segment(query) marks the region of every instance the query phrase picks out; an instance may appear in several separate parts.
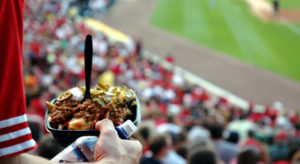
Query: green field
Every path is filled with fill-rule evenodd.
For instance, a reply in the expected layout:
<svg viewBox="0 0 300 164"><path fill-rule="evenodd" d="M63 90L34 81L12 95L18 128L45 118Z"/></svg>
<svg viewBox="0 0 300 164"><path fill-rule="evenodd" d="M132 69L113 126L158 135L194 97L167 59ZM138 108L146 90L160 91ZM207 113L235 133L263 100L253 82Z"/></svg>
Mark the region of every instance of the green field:
<svg viewBox="0 0 300 164"><path fill-rule="evenodd" d="M280 8L285 9L300 9L300 0L282 0L278 1L280 2ZM269 2L273 2L273 0L268 0Z"/></svg>
<svg viewBox="0 0 300 164"><path fill-rule="evenodd" d="M250 12L248 4L242 0L216 0L216 6L212 5L213 0L158 0L155 10L151 19L151 23L166 30L216 50L220 51L244 61L291 78L300 82L300 24L287 22L283 23L261 21ZM297 0L298 7L300 5L300 0ZM286 0L289 1L296 1L294 0Z"/></svg>

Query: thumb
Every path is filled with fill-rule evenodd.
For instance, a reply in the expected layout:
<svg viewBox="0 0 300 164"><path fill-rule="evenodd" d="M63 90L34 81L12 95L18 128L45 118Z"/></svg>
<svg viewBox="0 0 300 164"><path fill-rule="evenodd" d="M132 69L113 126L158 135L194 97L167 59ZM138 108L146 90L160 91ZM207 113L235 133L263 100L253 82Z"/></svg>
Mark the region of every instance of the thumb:
<svg viewBox="0 0 300 164"><path fill-rule="evenodd" d="M97 122L96 124L96 128L99 132L100 130L100 137L103 136L113 137L117 137L118 136L117 131L116 131L114 126L111 120L107 119L103 119L103 120Z"/></svg>

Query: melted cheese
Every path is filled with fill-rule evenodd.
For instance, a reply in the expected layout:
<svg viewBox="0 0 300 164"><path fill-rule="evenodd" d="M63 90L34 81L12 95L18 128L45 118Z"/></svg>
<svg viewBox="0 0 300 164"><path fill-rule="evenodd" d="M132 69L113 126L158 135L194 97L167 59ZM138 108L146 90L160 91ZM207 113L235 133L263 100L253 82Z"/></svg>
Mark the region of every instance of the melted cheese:
<svg viewBox="0 0 300 164"><path fill-rule="evenodd" d="M89 125L83 118L77 119L78 118L74 118L69 122L68 127L68 129L71 130L87 130L89 129Z"/></svg>

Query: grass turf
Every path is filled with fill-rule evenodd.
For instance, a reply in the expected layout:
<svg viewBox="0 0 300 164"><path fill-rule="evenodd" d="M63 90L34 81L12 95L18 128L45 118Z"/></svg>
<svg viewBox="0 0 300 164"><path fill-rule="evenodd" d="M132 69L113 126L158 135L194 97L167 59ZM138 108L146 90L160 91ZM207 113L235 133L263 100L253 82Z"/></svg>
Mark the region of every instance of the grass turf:
<svg viewBox="0 0 300 164"><path fill-rule="evenodd" d="M279 0L280 6L280 8L285 9L294 9L292 10L296 9L300 9L300 0ZM275 0L267 0L271 3Z"/></svg>
<svg viewBox="0 0 300 164"><path fill-rule="evenodd" d="M288 23L265 22L258 19L250 12L248 4L242 0L158 0L154 13L151 19L151 23L157 26L167 30L211 48L218 50L247 62L277 73L284 75L300 82L300 24ZM213 2L217 2L214 7Z"/></svg>

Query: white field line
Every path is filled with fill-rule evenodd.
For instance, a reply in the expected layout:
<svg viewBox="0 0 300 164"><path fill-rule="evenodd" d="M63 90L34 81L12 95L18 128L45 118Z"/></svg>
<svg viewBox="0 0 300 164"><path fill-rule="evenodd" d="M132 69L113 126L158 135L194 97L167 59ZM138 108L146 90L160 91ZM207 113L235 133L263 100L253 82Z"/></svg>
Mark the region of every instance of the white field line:
<svg viewBox="0 0 300 164"><path fill-rule="evenodd" d="M289 28L289 29L300 37L300 32L299 28L296 28L298 27L293 24L288 22L285 22L284 25Z"/></svg>
<svg viewBox="0 0 300 164"><path fill-rule="evenodd" d="M159 56L148 51L144 50L143 53L143 55L144 57L149 59L154 62L158 62L162 64L163 67L169 70L172 70L179 73L182 73L185 78L185 79L194 84L196 84L204 88L209 92L215 95L224 97L225 98L232 104L242 109L247 110L249 106L249 102L227 91L196 75L185 69L175 65L168 63L160 57Z"/></svg>

